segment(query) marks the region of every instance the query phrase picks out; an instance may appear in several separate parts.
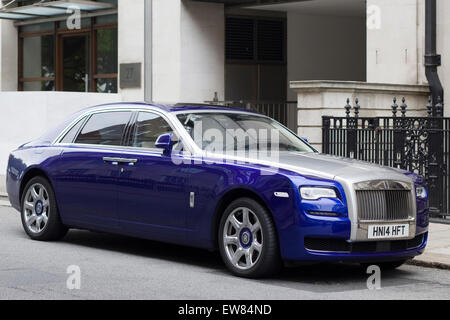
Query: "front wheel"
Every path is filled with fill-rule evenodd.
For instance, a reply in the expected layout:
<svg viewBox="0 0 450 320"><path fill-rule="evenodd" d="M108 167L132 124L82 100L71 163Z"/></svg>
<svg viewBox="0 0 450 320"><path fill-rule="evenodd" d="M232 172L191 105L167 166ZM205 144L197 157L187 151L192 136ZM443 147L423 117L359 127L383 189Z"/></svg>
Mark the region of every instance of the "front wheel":
<svg viewBox="0 0 450 320"><path fill-rule="evenodd" d="M279 271L281 264L278 241L275 227L270 214L263 206L253 199L247 198L241 198L231 203L225 211L222 217L219 229L219 248L223 261L231 272L238 276L250 278L254 278L265 277L274 274Z"/></svg>
<svg viewBox="0 0 450 320"><path fill-rule="evenodd" d="M59 214L53 189L47 179L39 176L30 180L25 187L22 198L22 213L21 215L23 227L25 231L31 239L41 241L47 241L58 240L64 237L68 230L62 223Z"/></svg>

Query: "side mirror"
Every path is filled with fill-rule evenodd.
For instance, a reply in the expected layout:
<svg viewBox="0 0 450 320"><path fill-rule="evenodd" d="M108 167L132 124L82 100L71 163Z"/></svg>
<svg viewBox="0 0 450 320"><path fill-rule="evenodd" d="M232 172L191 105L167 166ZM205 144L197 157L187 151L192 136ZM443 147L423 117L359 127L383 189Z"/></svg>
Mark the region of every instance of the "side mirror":
<svg viewBox="0 0 450 320"><path fill-rule="evenodd" d="M168 133L166 134L160 135L156 141L155 146L156 148L163 149L165 154L169 154L172 152L172 148L178 141L177 137L172 133Z"/></svg>
<svg viewBox="0 0 450 320"><path fill-rule="evenodd" d="M166 134L164 134L159 136L156 141L155 146L157 148L163 149L166 150L171 148L173 144L172 143L172 134L170 133Z"/></svg>

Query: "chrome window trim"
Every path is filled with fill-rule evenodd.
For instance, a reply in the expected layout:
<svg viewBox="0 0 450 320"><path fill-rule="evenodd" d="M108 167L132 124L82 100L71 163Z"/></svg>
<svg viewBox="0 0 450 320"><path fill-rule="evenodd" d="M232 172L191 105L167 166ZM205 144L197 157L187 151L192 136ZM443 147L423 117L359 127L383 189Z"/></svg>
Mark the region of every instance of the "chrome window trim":
<svg viewBox="0 0 450 320"><path fill-rule="evenodd" d="M78 117L67 126L57 137L52 143L52 145L57 145L61 144L61 141L67 133L69 131L82 119L85 117L90 117L95 114L103 113L108 112L122 112L124 111L133 112L131 109L127 108L112 108L110 107L108 108L92 110L87 111ZM85 127L83 126L82 130Z"/></svg>
<svg viewBox="0 0 450 320"><path fill-rule="evenodd" d="M224 161L228 160L237 161L241 163L251 163L257 165L267 166L270 171L279 168L302 174L310 174L327 179L334 179L334 176L325 175L321 172L313 170L301 169L291 165L281 165L277 162L258 159L243 158L235 156L230 156L219 154L212 154L202 150L195 143L180 121L178 120L177 115L181 114L197 112L206 113L237 113L254 115L265 118L273 119L264 115L256 114L251 112L228 110L182 110L174 112L169 112L157 107L150 105L133 105L122 104L118 105L107 105L99 107L94 110L87 110L79 116L70 124L62 132L51 144L55 146L77 146L95 148L101 148L111 150L123 150L143 152L157 152L151 149L122 146L94 145L66 144L60 143L61 138L80 120L84 117L92 114L113 111L141 111L154 112L160 115L167 121L182 140L185 150L181 155L184 157L195 160L201 160L206 158ZM299 136L287 128L291 132L300 139ZM162 150L158 149L158 153L162 154Z"/></svg>
<svg viewBox="0 0 450 320"><path fill-rule="evenodd" d="M169 120L163 113L154 112L153 110L135 110L136 113L137 111L137 115L135 120L134 123L135 125L138 121L139 115L139 113L143 112L148 113L155 114L159 116L165 120L172 130L172 131L178 135L179 135L177 131ZM164 152L160 149L156 148L149 148L135 147L131 147L130 145L130 148L132 148L140 150L144 149L151 150L155 149L161 151L161 153ZM134 137L135 131L134 129L132 133L131 131L131 135L133 135Z"/></svg>
<svg viewBox="0 0 450 320"><path fill-rule="evenodd" d="M125 125L125 129L133 115L133 110L129 109L125 109L117 108L119 109L109 110L97 110L87 114L87 118L83 125L80 129L77 136L74 139L74 141L78 138L82 131L89 122L91 120L92 116L103 113L120 112L130 112L130 117ZM104 146L108 146L110 145L96 144L79 144L81 143L72 142L73 145L88 145L97 146L95 145ZM68 132L78 123L77 121L74 125L72 125ZM64 135L63 137L59 139L59 141L63 140ZM122 146L118 146L116 147L120 147ZM114 145L111 146L114 147ZM123 132L122 135L123 137Z"/></svg>
<svg viewBox="0 0 450 320"><path fill-rule="evenodd" d="M107 106L93 110L88 110L73 120L57 137L51 144L55 146L73 146L92 147L125 150L131 150L147 152L156 152L159 154L163 154L162 150L155 148L144 148L124 146L114 146L94 144L83 144L73 143L69 144L65 143L61 143L61 141L70 130L81 120L86 117L90 117L95 114L110 112L121 112L125 111L134 112L146 112L155 113L163 118L181 139L185 148L192 154L198 154L200 150L196 150L195 146L192 145L190 136L175 116L156 107L150 106L121 105L119 106Z"/></svg>
<svg viewBox="0 0 450 320"><path fill-rule="evenodd" d="M176 116L180 114L201 113L227 113L238 114L253 115L265 118L273 119L265 115L260 114L249 111L239 110L218 110L214 109L210 110L206 109L205 110L197 109L189 109L187 110L183 110L172 112L170 113L175 115Z"/></svg>
<svg viewBox="0 0 450 320"><path fill-rule="evenodd" d="M162 149L152 148L142 148L123 146L98 145L92 144L77 144L73 143L69 144L65 143L61 143L56 146L67 147L92 148L93 149L101 149L113 151L141 151L144 153L154 153L160 155L164 154L163 153Z"/></svg>
<svg viewBox="0 0 450 320"><path fill-rule="evenodd" d="M81 129L85 127L86 121L88 121L90 117L90 115L85 115L85 116L77 118L78 119L74 121L67 127L63 131L60 135L59 141L60 141L64 140L68 133L76 126L81 122L82 122L81 126L78 131L75 135L73 139L74 141L79 134Z"/></svg>

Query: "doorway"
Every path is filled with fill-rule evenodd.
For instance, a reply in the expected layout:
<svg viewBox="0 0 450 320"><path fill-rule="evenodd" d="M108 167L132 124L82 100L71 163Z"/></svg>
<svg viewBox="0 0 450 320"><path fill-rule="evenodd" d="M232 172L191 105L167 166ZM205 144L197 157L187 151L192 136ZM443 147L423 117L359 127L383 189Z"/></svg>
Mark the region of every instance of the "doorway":
<svg viewBox="0 0 450 320"><path fill-rule="evenodd" d="M286 26L286 19L279 17L268 17L226 16L226 46L225 85L226 89L225 100L230 101L273 102L286 102L287 86L286 37L287 33Z"/></svg>
<svg viewBox="0 0 450 320"><path fill-rule="evenodd" d="M77 35L65 35L61 37L61 80L62 90L70 92L89 92L90 86L90 38L89 34L81 34Z"/></svg>

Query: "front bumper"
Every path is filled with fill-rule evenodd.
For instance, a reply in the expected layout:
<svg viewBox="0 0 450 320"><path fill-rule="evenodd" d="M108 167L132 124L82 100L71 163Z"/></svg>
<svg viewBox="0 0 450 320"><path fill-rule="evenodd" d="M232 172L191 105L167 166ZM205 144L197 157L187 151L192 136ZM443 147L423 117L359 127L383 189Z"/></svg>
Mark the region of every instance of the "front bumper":
<svg viewBox="0 0 450 320"><path fill-rule="evenodd" d="M344 261L363 262L391 261L396 260L410 259L423 253L427 244L428 238L428 210L418 214L414 226L415 233L410 239L392 239L373 241L350 241L351 229L351 222L349 218L340 217L319 217L313 216L303 213L298 225L285 230L281 235L281 243L285 244L281 249L283 259L287 261L328 262ZM315 241L323 241L322 246L311 246L312 239L319 239ZM328 244L329 250L324 250Z"/></svg>

